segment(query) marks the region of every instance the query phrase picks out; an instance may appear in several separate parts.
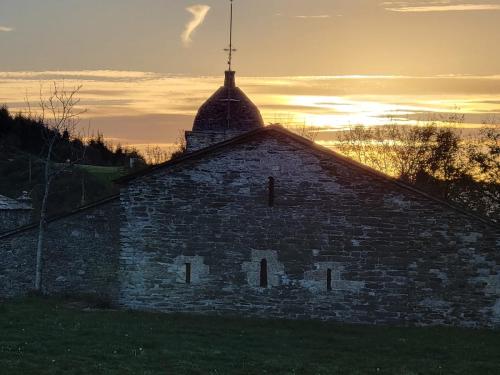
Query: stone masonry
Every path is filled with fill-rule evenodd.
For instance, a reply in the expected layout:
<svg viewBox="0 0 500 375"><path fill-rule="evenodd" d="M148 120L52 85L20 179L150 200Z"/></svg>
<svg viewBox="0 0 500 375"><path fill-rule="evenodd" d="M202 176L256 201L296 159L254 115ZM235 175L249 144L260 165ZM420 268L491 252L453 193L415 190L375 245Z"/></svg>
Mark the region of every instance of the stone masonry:
<svg viewBox="0 0 500 375"><path fill-rule="evenodd" d="M48 225L44 252L42 282L44 292L51 295L94 295L111 301L118 295L117 274L119 250L118 198L113 198L54 219ZM37 225L33 225L0 236L0 297L13 297L23 295L32 290L34 286L37 233Z"/></svg>
<svg viewBox="0 0 500 375"><path fill-rule="evenodd" d="M334 157L281 129L271 127L200 156L190 158L129 181L121 190L121 211L120 304L127 308L179 312L239 314L262 317L330 319L356 323L437 324L471 326L494 326L500 324L500 269L500 237L497 229L489 223L459 211L426 195L339 157ZM196 283L186 283L179 270L187 257L198 260L192 276L199 275ZM259 287L259 268L262 258L267 260L268 287ZM268 177L275 180L274 206L268 206ZM331 271L331 291L327 287L327 269Z"/></svg>
<svg viewBox="0 0 500 375"><path fill-rule="evenodd" d="M32 212L33 210L31 204L27 201L20 201L16 200L0 195L0 233L4 232L29 224L31 221Z"/></svg>

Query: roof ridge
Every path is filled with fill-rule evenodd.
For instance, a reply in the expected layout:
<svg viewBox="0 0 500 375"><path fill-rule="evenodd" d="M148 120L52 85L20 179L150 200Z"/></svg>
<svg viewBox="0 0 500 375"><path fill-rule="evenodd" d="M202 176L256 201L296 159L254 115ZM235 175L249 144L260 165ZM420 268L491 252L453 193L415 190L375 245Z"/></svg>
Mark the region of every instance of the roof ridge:
<svg viewBox="0 0 500 375"><path fill-rule="evenodd" d="M25 210L32 210L32 207L31 207L25 203L19 201L19 200L0 194L0 210L13 210L11 211L18 210L16 211Z"/></svg>
<svg viewBox="0 0 500 375"><path fill-rule="evenodd" d="M72 216L90 209L95 208L120 198L120 194L115 194L115 195L107 197L97 201L91 203L87 205L81 206L71 211L64 213L52 216L47 219L47 223L53 222L65 218ZM39 226L40 222L38 221L33 223L1 233L0 234L0 239L6 238L16 234L24 232L28 230L33 229Z"/></svg>

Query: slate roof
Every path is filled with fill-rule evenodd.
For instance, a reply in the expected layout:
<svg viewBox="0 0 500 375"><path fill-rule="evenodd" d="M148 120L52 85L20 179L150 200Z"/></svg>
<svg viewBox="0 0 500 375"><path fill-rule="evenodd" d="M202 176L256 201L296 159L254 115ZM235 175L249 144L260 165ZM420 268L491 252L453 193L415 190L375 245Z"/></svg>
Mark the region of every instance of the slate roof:
<svg viewBox="0 0 500 375"><path fill-rule="evenodd" d="M120 199L120 195L113 195L103 199L84 206L78 208L69 212L57 215L52 216L47 219L47 223L53 222L85 212L91 209L102 206L116 200ZM39 225L39 221L2 233L0 233L0 239L10 237L16 234L24 232L33 229L37 228Z"/></svg>
<svg viewBox="0 0 500 375"><path fill-rule="evenodd" d="M264 127L264 122L258 108L245 94L241 89L235 85L235 71L225 71L225 85L221 87L200 107L194 122L193 127L193 132L204 131L216 132L229 131L247 131L258 128Z"/></svg>
<svg viewBox="0 0 500 375"><path fill-rule="evenodd" d="M31 210L32 208L29 204L23 203L11 198L5 197L7 196L0 195L0 210Z"/></svg>

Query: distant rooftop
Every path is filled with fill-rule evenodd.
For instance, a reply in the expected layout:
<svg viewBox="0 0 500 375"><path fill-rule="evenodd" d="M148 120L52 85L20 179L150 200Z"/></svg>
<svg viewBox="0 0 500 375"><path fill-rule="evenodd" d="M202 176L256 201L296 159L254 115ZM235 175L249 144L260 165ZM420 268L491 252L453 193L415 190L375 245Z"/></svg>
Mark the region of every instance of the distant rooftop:
<svg viewBox="0 0 500 375"><path fill-rule="evenodd" d="M32 208L31 204L23 202L18 201L14 199L6 197L7 196L0 195L0 210L31 210Z"/></svg>

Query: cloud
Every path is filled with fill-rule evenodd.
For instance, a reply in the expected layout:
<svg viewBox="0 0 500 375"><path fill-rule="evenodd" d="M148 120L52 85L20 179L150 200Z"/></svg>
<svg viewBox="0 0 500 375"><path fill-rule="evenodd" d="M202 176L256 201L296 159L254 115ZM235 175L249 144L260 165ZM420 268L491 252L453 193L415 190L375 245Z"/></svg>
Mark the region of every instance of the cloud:
<svg viewBox="0 0 500 375"><path fill-rule="evenodd" d="M332 16L328 14L321 14L319 15L298 15L286 16L287 17L299 19L324 19L331 18ZM282 13L276 13L275 16L280 17L284 16ZM339 17L342 15L337 15L335 16Z"/></svg>
<svg viewBox="0 0 500 375"><path fill-rule="evenodd" d="M157 74L148 72L128 71L96 70L91 71L49 71L27 72L0 72L0 79L19 80L31 80L36 81L45 80L49 81L68 80L88 81L125 82L134 81L134 82L151 80L157 78Z"/></svg>
<svg viewBox="0 0 500 375"><path fill-rule="evenodd" d="M186 24L185 29L181 36L181 38L185 47L189 47L192 41L192 36L198 27L202 25L208 12L211 9L210 6L204 5L194 5L185 9L193 15L193 18Z"/></svg>
<svg viewBox="0 0 500 375"><path fill-rule="evenodd" d="M13 28L2 26L0 26L0 32L10 32L14 30Z"/></svg>
<svg viewBox="0 0 500 375"><path fill-rule="evenodd" d="M305 19L320 19L331 18L331 16L327 14L322 14L324 15L300 15L294 16L294 18Z"/></svg>
<svg viewBox="0 0 500 375"><path fill-rule="evenodd" d="M477 3L473 4L469 3L453 3L449 1L440 1L420 2L420 4L413 4L409 2L385 2L382 4L386 10L394 12L409 13L445 12L470 11L483 11L500 10L500 4L484 3Z"/></svg>

